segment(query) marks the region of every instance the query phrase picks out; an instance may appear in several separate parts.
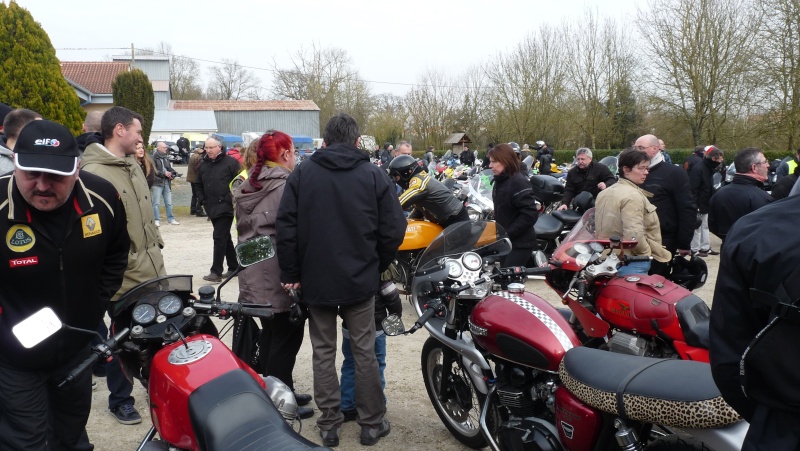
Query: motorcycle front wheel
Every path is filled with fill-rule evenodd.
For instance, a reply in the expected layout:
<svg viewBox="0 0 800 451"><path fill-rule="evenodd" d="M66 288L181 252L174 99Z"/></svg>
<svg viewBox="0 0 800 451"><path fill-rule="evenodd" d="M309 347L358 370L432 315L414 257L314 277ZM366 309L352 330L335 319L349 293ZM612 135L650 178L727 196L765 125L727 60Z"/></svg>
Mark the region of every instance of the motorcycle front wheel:
<svg viewBox="0 0 800 451"><path fill-rule="evenodd" d="M450 368L443 368L443 360L445 349L450 349L431 336L424 344L421 356L423 379L428 395L438 416L453 436L459 441L468 447L476 449L484 447L488 445L479 428L480 411L486 396L478 392L466 370L461 364L458 355ZM442 392L442 381L446 381L446 392Z"/></svg>

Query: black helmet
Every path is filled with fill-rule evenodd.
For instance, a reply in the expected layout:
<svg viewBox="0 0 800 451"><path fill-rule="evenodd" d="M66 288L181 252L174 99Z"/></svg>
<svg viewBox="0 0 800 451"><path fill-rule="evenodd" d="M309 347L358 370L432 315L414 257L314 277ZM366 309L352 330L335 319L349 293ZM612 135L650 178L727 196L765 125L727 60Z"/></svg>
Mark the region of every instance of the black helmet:
<svg viewBox="0 0 800 451"><path fill-rule="evenodd" d="M399 177L398 184L404 188L407 188L411 177L417 173L422 171L422 168L419 164L416 159L409 155L401 155L394 158L390 163L388 167L389 174L392 178Z"/></svg>
<svg viewBox="0 0 800 451"><path fill-rule="evenodd" d="M694 290L700 288L705 284L708 274L708 270L706 262L701 258L694 256L688 259L678 255L673 258L671 271L668 279L690 290Z"/></svg>
<svg viewBox="0 0 800 451"><path fill-rule="evenodd" d="M509 142L508 144L512 147L513 151L517 154L519 154L521 153L520 146L515 142Z"/></svg>

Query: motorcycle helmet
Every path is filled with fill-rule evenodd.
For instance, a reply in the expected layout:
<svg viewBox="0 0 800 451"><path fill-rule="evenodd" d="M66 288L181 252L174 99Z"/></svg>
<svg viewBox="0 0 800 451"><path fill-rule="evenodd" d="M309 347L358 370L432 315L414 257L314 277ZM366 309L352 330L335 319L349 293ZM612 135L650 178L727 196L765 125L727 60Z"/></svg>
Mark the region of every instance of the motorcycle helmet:
<svg viewBox="0 0 800 451"><path fill-rule="evenodd" d="M672 281L690 290L694 290L700 288L705 284L708 274L708 270L706 262L701 258L694 256L688 258L678 255L673 258L669 278Z"/></svg>
<svg viewBox="0 0 800 451"><path fill-rule="evenodd" d="M544 147L545 146L545 142L542 140L537 140L534 148L537 150L538 150Z"/></svg>
<svg viewBox="0 0 800 451"><path fill-rule="evenodd" d="M405 189L407 189L411 178L416 174L423 170L415 158L409 155L401 155L394 158L390 163L388 167L389 175L396 180L399 185Z"/></svg>

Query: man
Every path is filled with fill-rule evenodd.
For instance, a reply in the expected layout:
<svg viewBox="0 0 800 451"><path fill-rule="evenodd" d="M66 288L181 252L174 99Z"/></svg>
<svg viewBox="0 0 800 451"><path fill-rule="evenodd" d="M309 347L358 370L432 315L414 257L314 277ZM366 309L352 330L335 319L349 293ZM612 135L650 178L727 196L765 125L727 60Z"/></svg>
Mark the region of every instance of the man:
<svg viewBox="0 0 800 451"><path fill-rule="evenodd" d="M617 180L606 165L593 162L593 156L592 152L589 148L583 147L576 150L576 166L569 170L566 179L566 183L562 200L562 205L557 209L562 210L566 210L575 196L585 191L589 192L595 199L599 192L614 184Z"/></svg>
<svg viewBox="0 0 800 451"><path fill-rule="evenodd" d="M800 161L800 147L796 152L795 156L790 159L781 163L776 170L776 181L780 180L784 177L795 172L795 168L797 168Z"/></svg>
<svg viewBox="0 0 800 451"><path fill-rule="evenodd" d="M226 153L240 163L240 166L243 162L243 143L236 143L229 149L228 149Z"/></svg>
<svg viewBox="0 0 800 451"><path fill-rule="evenodd" d="M409 142L405 141L400 141L397 146L395 154L395 158L398 156L402 155L406 155L411 156L413 152L412 146Z"/></svg>
<svg viewBox="0 0 800 451"><path fill-rule="evenodd" d="M695 165L703 160L705 152L704 146L696 146L692 154L688 157L684 163L684 169L690 174L691 170Z"/></svg>
<svg viewBox="0 0 800 451"><path fill-rule="evenodd" d="M475 162L475 156L473 151L469 148L468 144L465 143L461 152L459 155L459 159L462 164L469 166L473 166Z"/></svg>
<svg viewBox="0 0 800 451"><path fill-rule="evenodd" d="M729 230L738 219L772 202L772 198L763 188L763 182L767 180L769 163L759 148L746 148L739 151L734 158L734 164L736 172L731 183L723 187L710 198L708 214L709 230L722 239L723 243Z"/></svg>
<svg viewBox="0 0 800 451"><path fill-rule="evenodd" d="M369 162L369 157L358 149L360 134L356 121L347 114L339 114L329 121L324 130L325 150L313 154L308 163L297 166L288 179L277 217L277 251L281 269L281 279L286 288L303 288L304 303L309 307L309 333L313 348L314 397L321 414L317 422L325 446L338 446L343 415L340 410L340 389L335 364L337 341L337 313L346 321L350 333L351 347L355 362L355 398L361 431L360 440L363 445L373 445L390 432L390 425L385 416L385 408L375 351L374 295L378 290L379 276L392 262L403 239L406 223L395 194L394 186L382 170Z"/></svg>
<svg viewBox="0 0 800 451"><path fill-rule="evenodd" d="M699 217L701 220L701 226L695 229L693 238L691 242L691 252L705 258L710 255L719 255L719 252L715 251L710 248L710 243L708 221L709 202L713 192L713 175L724 159L723 151L717 148L713 148L705 156L701 163L695 165L689 173L691 192L696 205Z"/></svg>
<svg viewBox="0 0 800 451"><path fill-rule="evenodd" d="M389 174L404 191L399 196L400 204L403 209L414 209L409 218L420 218L424 217L444 228L457 222L469 220L469 216L463 203L453 195L452 191L437 180L411 156L398 156L389 165Z"/></svg>
<svg viewBox="0 0 800 451"><path fill-rule="evenodd" d="M207 281L217 283L232 274L238 266L231 236L231 227L233 222L234 212L230 187L230 182L237 176L241 169L240 164L232 157L222 152L222 142L211 136L205 142L205 154L198 170L197 179L197 194L201 204L205 206L206 213L213 225L213 259L209 274L202 278ZM228 272L223 273L223 261L227 260Z"/></svg>
<svg viewBox="0 0 800 451"><path fill-rule="evenodd" d="M18 136L23 127L32 121L41 119L41 115L31 110L25 109L16 109L7 113L3 120L3 126L4 136L0 142L0 176L15 170L12 151Z"/></svg>
<svg viewBox="0 0 800 451"><path fill-rule="evenodd" d="M165 142L159 140L156 145L156 150L153 154L154 165L156 170L154 183L152 189L152 208L156 227L160 227L160 213L159 208L162 197L165 205L165 210L168 224L173 225L180 225L173 213L172 204L171 181L176 177L176 172L169 161L168 156L168 148Z"/></svg>
<svg viewBox="0 0 800 451"><path fill-rule="evenodd" d="M190 157L190 142L186 137L182 136L176 142L179 152L181 156L181 160L182 164L187 164Z"/></svg>
<svg viewBox="0 0 800 451"><path fill-rule="evenodd" d="M758 292L774 295L786 283L797 282L797 278L791 279L800 261L800 242L797 238L797 225L800 221L800 195L761 207L755 212L742 217L727 231L715 287L710 323L710 359L712 375L723 397L750 425L742 450L800 450L800 416L796 404L784 409L779 407L787 388L755 380L747 396L743 393L740 369L744 369L748 379L759 378L758 371L787 374L765 366L752 374L753 367L740 366L742 355L753 339L772 319L772 306L758 297ZM786 342L785 346L792 348L788 354L781 349L774 349L774 358L791 361L796 354L797 342ZM752 184L744 185L740 184L724 186L712 201L724 191L744 191L745 186L754 193L760 189ZM740 162L749 158L736 155ZM771 407L762 401L772 399ZM778 298L783 302L795 300ZM754 164L759 164L762 155Z"/></svg>
<svg viewBox="0 0 800 451"><path fill-rule="evenodd" d="M662 243L667 250L673 254L677 252L684 256L690 254L691 241L693 236L697 217L697 211L692 198L688 174L679 167L665 162L660 151L660 144L657 137L651 134L639 137L635 142L634 148L650 155L649 173L641 187L653 195L649 202L657 208L656 212L660 223ZM650 272L653 274L668 275L670 270L669 264L653 261Z"/></svg>
<svg viewBox="0 0 800 451"><path fill-rule="evenodd" d="M139 165L132 156L135 152L138 143L142 143L142 116L126 108L118 106L108 110L102 115L100 128L103 144L93 142L85 149L82 164L82 171L100 176L115 186L125 206L127 221L127 230L130 240L127 268L120 288L111 299L113 303L126 292L140 283L166 274L161 250L164 244L155 223L146 178ZM105 366L106 380L109 390L109 410L122 425L138 424L142 419L135 407L135 400L131 395L134 384L124 375L120 362L115 358ZM100 334L105 337L109 331L102 320Z"/></svg>
<svg viewBox="0 0 800 451"><path fill-rule="evenodd" d="M659 150L666 163L671 165L672 163L671 157L669 155L666 151L665 149L665 145L663 140L659 139Z"/></svg>
<svg viewBox="0 0 800 451"><path fill-rule="evenodd" d="M82 126L83 133L76 138L80 151L84 152L87 146L92 143L102 143L102 135L100 134L102 117L104 113L100 111L92 111L87 114Z"/></svg>
<svg viewBox="0 0 800 451"><path fill-rule="evenodd" d="M552 159L554 156L554 150L546 144L546 142L540 140L536 142L536 146L534 147L537 151L536 158L537 161L541 161L543 155L549 155Z"/></svg>
<svg viewBox="0 0 800 451"><path fill-rule="evenodd" d="M434 152L434 146L429 146L426 151L423 157L423 161L425 162L425 167L428 167L431 163L435 163L436 159Z"/></svg>
<svg viewBox="0 0 800 451"><path fill-rule="evenodd" d="M90 371L81 373L74 381L60 388L56 385L90 355L89 346L91 335L63 330L32 348L25 349L11 333L12 327L44 307L51 307L63 323L76 328L95 330L103 317L111 297L120 288L128 259L129 244L124 206L116 190L108 181L78 170L80 153L75 139L67 128L50 121L32 121L21 130L14 148L16 169L13 174L0 178L0 235L5 238L0 250L0 318L0 343L4 344L0 357L0 450L92 450L85 428L92 404L92 376Z"/></svg>
<svg viewBox="0 0 800 451"><path fill-rule="evenodd" d="M196 215L198 217L207 217L199 200L198 193L199 188L198 185L197 174L201 163L205 154L205 150L199 145L194 151L189 159L187 170L187 176L186 180L191 184L192 194L190 202L190 214Z"/></svg>
<svg viewBox="0 0 800 451"><path fill-rule="evenodd" d="M385 142L382 150L380 151L379 156L381 161L381 165L387 164L393 159L394 155L393 150L393 146L389 142Z"/></svg>

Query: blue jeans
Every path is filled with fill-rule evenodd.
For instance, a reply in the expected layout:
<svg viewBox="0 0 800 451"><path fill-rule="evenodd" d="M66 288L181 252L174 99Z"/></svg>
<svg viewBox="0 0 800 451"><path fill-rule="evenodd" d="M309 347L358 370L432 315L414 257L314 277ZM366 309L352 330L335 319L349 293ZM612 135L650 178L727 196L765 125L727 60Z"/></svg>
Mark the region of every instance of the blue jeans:
<svg viewBox="0 0 800 451"><path fill-rule="evenodd" d="M631 274L648 274L651 265L651 261L645 261L643 262L631 262L626 265L619 268L617 275L619 276L623 276Z"/></svg>
<svg viewBox="0 0 800 451"><path fill-rule="evenodd" d="M172 201L171 188L169 182L165 182L165 184L161 186L154 185L152 188L152 202L155 220L159 220L160 216L159 207L162 196L163 196L167 218L168 222L175 219L172 208Z"/></svg>
<svg viewBox="0 0 800 451"><path fill-rule="evenodd" d="M354 362L348 330L343 328L342 351L344 358L341 370L341 379L340 390L341 394L340 411L356 410L355 397L355 369ZM376 331L375 346L375 353L378 363L382 389L385 389L385 384L384 371L386 364L386 335L380 331ZM384 405L386 401L384 395Z"/></svg>

